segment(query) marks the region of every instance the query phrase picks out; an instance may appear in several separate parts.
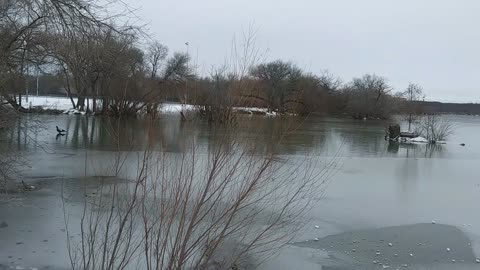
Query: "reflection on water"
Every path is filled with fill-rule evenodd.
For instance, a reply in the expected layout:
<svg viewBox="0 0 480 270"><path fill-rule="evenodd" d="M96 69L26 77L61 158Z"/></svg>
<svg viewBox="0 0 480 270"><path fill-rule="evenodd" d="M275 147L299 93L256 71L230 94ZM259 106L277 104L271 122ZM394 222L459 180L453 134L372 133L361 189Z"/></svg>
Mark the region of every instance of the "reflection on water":
<svg viewBox="0 0 480 270"><path fill-rule="evenodd" d="M312 208L309 214L314 223L301 232L298 241L317 238L350 230L368 229L396 225L437 222L462 228L472 240L472 247L480 246L480 215L476 215L480 201L480 186L478 182L478 162L480 158L480 145L477 134L480 134L480 119L472 117L454 117L452 119L456 126L455 133L446 145L420 145L392 143L384 140L384 127L390 123L379 121L358 121L330 118L289 119L286 123L275 118L249 117L236 128L234 137L242 139L239 146L250 147L253 142L257 154L272 152L288 156L294 160L308 153L324 156L333 156L341 149L341 168L329 186L326 194L317 207ZM0 145L29 157L31 166L25 173L27 182L39 186L39 190L21 196L21 200L0 209L10 231L0 231L0 238L5 245L0 246L0 263L10 262L9 255L28 253L42 249L49 255L51 251L64 251L63 235L59 229L63 226L61 206L58 202L59 189L80 196L94 195L82 187L99 183L98 174L106 179L115 180L104 176L116 175L107 170L116 157L116 150L122 150L121 155L151 146L166 152L182 152L192 141L202 150L212 149L220 144L215 133L222 132L203 122L181 122L179 117L170 116L155 120L154 125L146 119L128 119L120 120L97 117L73 116L40 116L26 115L18 120L14 128L3 133L0 139ZM22 226L35 229L36 233L31 237L18 230ZM277 265L283 266L292 261L297 262L290 255ZM56 125L67 131L65 136L57 136ZM17 239L34 242L24 246L16 246ZM44 235L52 234L48 247L44 247ZM49 257L43 254L39 257L47 264L51 263ZM32 256L31 260L38 264L39 258ZM291 269L301 269L300 262ZM282 130L289 130L282 138ZM35 128L25 128L33 123ZM134 167L136 162L126 162ZM277 267L263 269L287 269ZM316 225L321 229L311 229ZM441 269L435 265L432 269Z"/></svg>
<svg viewBox="0 0 480 270"><path fill-rule="evenodd" d="M86 149L90 150L111 151L119 150L123 151L142 150L147 146L154 146L163 151L172 152L179 152L185 149L187 142L194 142L199 146L207 149L218 143L214 130L207 122L200 121L190 122L182 122L179 117L169 116L153 121L146 119L124 119L120 120L101 117L67 116L60 115L58 116L28 116L18 119L16 127L3 135L1 143L6 144L18 151L28 150L33 151L37 150ZM371 122L355 121L342 119L324 118L291 119L286 121L273 118L251 117L242 120L246 125L239 124L235 132L239 138L254 142L256 151L260 153L272 152L283 155L301 155L307 152L328 156L335 155L341 147L343 156L362 157L438 158L450 157L445 145L429 145L407 144L384 141L384 128L388 123L380 121ZM65 135L56 134L55 128L57 125L67 131ZM30 129L26 127L32 123L36 123L36 128Z"/></svg>
<svg viewBox="0 0 480 270"><path fill-rule="evenodd" d="M394 155L407 158L414 157L419 158L417 157L432 158L445 158L445 146L441 144L425 144L403 143L389 141L388 143L387 152Z"/></svg>

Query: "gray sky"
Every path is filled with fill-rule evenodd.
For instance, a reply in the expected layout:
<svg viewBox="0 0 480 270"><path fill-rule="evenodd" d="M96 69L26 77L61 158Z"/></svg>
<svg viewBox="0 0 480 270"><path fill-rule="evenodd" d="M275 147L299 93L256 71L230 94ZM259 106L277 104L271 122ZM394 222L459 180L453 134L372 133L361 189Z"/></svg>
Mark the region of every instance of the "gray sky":
<svg viewBox="0 0 480 270"><path fill-rule="evenodd" d="M480 1L475 0L284 0L138 0L128 0L129 5L140 9L138 13L158 40L168 46L171 51L186 51L184 43L188 41L191 55L196 58L201 72L208 71L212 65L221 65L230 53L233 36L240 34L252 24L257 30L257 47L266 53L266 60L280 59L292 61L304 69L316 73L326 69L347 81L367 73L373 73L386 77L395 90L404 90L410 81L422 85L428 100L463 102L480 102L479 82L480 78Z"/></svg>

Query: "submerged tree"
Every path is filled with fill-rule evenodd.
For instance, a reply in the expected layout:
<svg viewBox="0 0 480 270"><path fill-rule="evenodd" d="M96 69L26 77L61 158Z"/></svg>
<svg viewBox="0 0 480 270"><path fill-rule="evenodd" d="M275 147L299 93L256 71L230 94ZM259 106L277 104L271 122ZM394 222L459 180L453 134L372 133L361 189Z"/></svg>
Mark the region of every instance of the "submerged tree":
<svg viewBox="0 0 480 270"><path fill-rule="evenodd" d="M346 86L345 93L348 99L348 103L347 108L352 115L356 118L362 119L375 118L388 118L392 110L392 100L390 94L392 88L387 83L386 79L373 74L367 74L360 78L355 78Z"/></svg>
<svg viewBox="0 0 480 270"><path fill-rule="evenodd" d="M422 87L419 85L414 83L410 83L407 88L402 94L402 96L405 100L405 108L407 115L408 126L408 130L410 131L413 123L418 120L418 116L421 111L421 107L419 102L425 98Z"/></svg>
<svg viewBox="0 0 480 270"><path fill-rule="evenodd" d="M286 103L290 101L290 97L294 96L298 91L297 84L302 75L302 71L298 67L293 64L288 62L284 62L280 60L277 60L272 62L258 65L252 68L250 71L251 76L259 80L261 86L264 90L269 109L273 111L276 110L283 113L286 109Z"/></svg>
<svg viewBox="0 0 480 270"><path fill-rule="evenodd" d="M444 117L434 114L429 114L421 117L415 127L415 132L421 136L427 139L429 143L434 144L443 141L447 140L449 136L453 134L453 130L454 126L449 120Z"/></svg>

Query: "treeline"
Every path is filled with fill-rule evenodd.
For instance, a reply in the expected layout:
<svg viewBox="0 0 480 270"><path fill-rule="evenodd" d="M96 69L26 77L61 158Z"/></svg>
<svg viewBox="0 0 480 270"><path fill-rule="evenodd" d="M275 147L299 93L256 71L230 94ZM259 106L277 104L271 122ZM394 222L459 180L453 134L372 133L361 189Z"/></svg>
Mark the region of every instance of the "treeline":
<svg viewBox="0 0 480 270"><path fill-rule="evenodd" d="M146 39L142 29L131 25L119 25L112 16L105 18L103 8L93 1L82 3L75 1L41 0L13 0L2 2L0 25L0 94L4 100L3 105L8 104L21 111L27 111L21 103L21 97L32 84L36 74L40 73L52 86L49 91L58 92L60 88L70 97L74 108L95 113L119 116L147 113L155 116L162 101L173 101L198 105L202 114L211 118L229 118L233 107L261 107L280 114L290 113L303 115L313 113L345 114L359 119L384 119L395 113L406 110L405 102L412 102L416 100L407 98L406 93L395 94L385 78L370 73L346 82L327 72L316 74L304 71L293 63L280 60L263 63L256 62L250 36L241 45L244 53L239 55L229 64L211 71L209 75L198 74L188 54L181 52L170 53L167 47L158 41Z"/></svg>
<svg viewBox="0 0 480 270"><path fill-rule="evenodd" d="M451 113L455 114L476 115L480 115L480 104L476 103L451 103L433 102L429 102L425 101L423 102L419 101L418 107L419 106L425 109L423 110L428 113Z"/></svg>

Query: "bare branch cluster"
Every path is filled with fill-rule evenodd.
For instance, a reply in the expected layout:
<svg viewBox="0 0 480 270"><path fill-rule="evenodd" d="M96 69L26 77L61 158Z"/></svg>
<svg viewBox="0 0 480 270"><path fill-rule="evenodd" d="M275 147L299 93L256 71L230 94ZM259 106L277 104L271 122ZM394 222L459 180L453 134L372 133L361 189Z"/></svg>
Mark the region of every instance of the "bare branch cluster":
<svg viewBox="0 0 480 270"><path fill-rule="evenodd" d="M144 269L229 269L259 263L249 257L254 255L265 258L273 254L282 246L287 243L305 222L305 214L321 195L335 168L335 160L322 163L312 156L298 161L278 157L273 154L256 155L250 143L240 142L233 129L221 126L216 134L218 144L205 152L193 142L189 143L181 153L157 152L150 148L139 157L136 177L132 184L102 186L97 197L86 202L81 224L81 240L69 243L73 269L125 269L134 266Z"/></svg>
<svg viewBox="0 0 480 270"><path fill-rule="evenodd" d="M452 135L454 127L453 124L444 117L434 114L430 114L422 117L415 126L415 132L420 135L427 139L430 143L434 143L444 141L451 135Z"/></svg>

